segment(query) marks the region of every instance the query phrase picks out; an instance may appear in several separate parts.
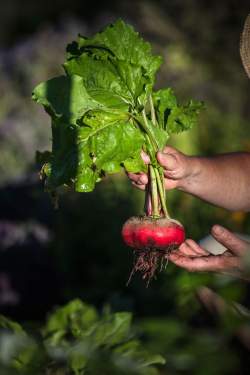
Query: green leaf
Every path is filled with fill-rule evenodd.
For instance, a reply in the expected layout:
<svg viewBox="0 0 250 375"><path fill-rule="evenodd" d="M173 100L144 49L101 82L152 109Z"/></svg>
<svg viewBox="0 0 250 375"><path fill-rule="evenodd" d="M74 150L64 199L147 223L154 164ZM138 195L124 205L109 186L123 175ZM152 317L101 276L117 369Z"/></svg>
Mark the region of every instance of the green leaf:
<svg viewBox="0 0 250 375"><path fill-rule="evenodd" d="M134 157L129 158L124 161L123 164L124 167L126 171L134 173L141 171L146 173L147 171L147 166L143 161L141 157L141 150L137 150L139 151L135 153Z"/></svg>
<svg viewBox="0 0 250 375"><path fill-rule="evenodd" d="M13 321L2 315L0 315L0 328L7 330L16 334L22 335L26 336L26 332L23 329L21 325L16 322Z"/></svg>
<svg viewBox="0 0 250 375"><path fill-rule="evenodd" d="M118 108L128 112L128 105L135 107L138 97L145 93L144 86L150 84L149 78L144 74L144 70L142 66L133 64L115 59L103 60L97 60L88 54L83 53L78 57L65 62L64 67L67 74L70 75L76 74L82 77L84 85L87 91L92 98L110 108Z"/></svg>
<svg viewBox="0 0 250 375"><path fill-rule="evenodd" d="M164 365L166 362L165 358L163 356L159 355L148 355L148 356L143 362L141 366L144 367L150 366L153 365L157 365L159 364Z"/></svg>
<svg viewBox="0 0 250 375"><path fill-rule="evenodd" d="M125 367L130 361L130 367L133 367L136 374L158 374L157 370L152 366L157 365L164 365L167 361L160 355L154 355L146 350L144 350L140 342L136 340L132 340L120 345L114 349L114 353L120 356L119 360Z"/></svg>
<svg viewBox="0 0 250 375"><path fill-rule="evenodd" d="M138 33L134 31L133 27L119 19L115 23L108 26L102 31L89 38L83 37L79 37L78 46L78 50L80 54L86 51L102 58L110 58L114 57L119 60L125 61L129 63L143 67L146 71L148 76L153 80L156 72L159 68L162 62L162 57L152 55L150 44L146 42L140 37ZM105 53L102 53L104 49Z"/></svg>
<svg viewBox="0 0 250 375"><path fill-rule="evenodd" d="M125 312L111 313L108 309L99 317L95 308L77 299L58 309L49 316L46 326L42 329L43 335L39 336L36 331L34 336L23 335L23 330L20 325L4 317L0 317L1 325L8 331L1 334L0 361L4 368L8 369L10 374L36 375L45 374L68 374L81 375L99 373L147 375L156 375L158 371L154 365L165 364L164 359L159 355L154 355L143 349L141 342L133 337L131 325L132 314Z"/></svg>
<svg viewBox="0 0 250 375"><path fill-rule="evenodd" d="M81 342L76 345L73 346L69 352L69 367L74 371L72 372L76 375L83 375L85 374L85 370L87 366L88 362L88 356L85 355L86 349L87 349L85 344L84 346Z"/></svg>
<svg viewBox="0 0 250 375"><path fill-rule="evenodd" d="M169 138L169 135L167 131L166 130L156 126L149 120L147 120L148 129L150 130L151 137L153 138L158 150L162 150L166 145L167 142Z"/></svg>
<svg viewBox="0 0 250 375"><path fill-rule="evenodd" d="M8 366L8 368L17 370L18 374L31 375L40 374L42 369L44 365L45 357L46 356L42 347L31 337L25 332L21 325L1 315L0 318L1 335L0 338L0 363Z"/></svg>
<svg viewBox="0 0 250 375"><path fill-rule="evenodd" d="M84 59L88 56L93 63L105 66L112 65L117 70L117 74L127 86L134 100L140 96L140 102L145 104L148 95L152 90L155 79L155 75L162 62L162 58L159 56L152 55L150 44L144 41L134 29L129 25L125 24L122 20L119 20L108 26L102 31L89 38L80 36L78 42L74 42L67 48L68 52L68 61L65 65L67 72L71 71L67 68L76 64L77 58ZM79 62L79 68L76 74L85 75L85 71Z"/></svg>
<svg viewBox="0 0 250 375"><path fill-rule="evenodd" d="M154 93L153 94L153 99L156 111L157 119L162 128L165 129L168 116L171 110L177 106L177 101L172 89L170 88L165 88L167 89L162 89Z"/></svg>
<svg viewBox="0 0 250 375"><path fill-rule="evenodd" d="M171 89L163 89L153 94L153 87L156 73L161 64L161 57L153 55L150 44L144 41L133 28L119 19L114 24L108 25L105 29L91 37L79 37L78 42L74 42L67 47L67 60L64 64L66 76L57 77L40 84L35 88L32 96L35 101L43 105L52 120L52 153L40 158L44 162L40 173L45 179L46 189L52 192L62 185L66 185L79 192L90 192L105 175L119 173L123 167L130 172L138 172L147 170L140 157L140 152L142 148L150 155L152 163L157 167L156 151L163 148L168 140L170 134L186 130L193 126L202 104L191 101L187 106L179 106ZM152 124L152 119L150 115L142 117L147 106L149 95L152 95L158 124ZM143 127L145 121L149 123Z"/></svg>
<svg viewBox="0 0 250 375"><path fill-rule="evenodd" d="M66 335L71 335L76 338L82 337L82 333L86 331L97 321L98 317L96 310L92 307L88 305L77 299L72 301L63 307L59 308L49 317L46 325L43 331L43 335L47 338L50 345L57 345L63 342Z"/></svg>
<svg viewBox="0 0 250 375"><path fill-rule="evenodd" d="M51 161L48 177L48 186L52 189L63 184L69 185L75 183L75 191L89 191L93 190L97 181L106 173L116 173L120 171L123 164L127 159L132 158L136 160L140 160L139 151L141 150L144 138L139 129L129 119L127 114L122 112L90 111L82 118L80 125L73 127L69 127L64 123L55 120L52 125L53 137L53 157Z"/></svg>
<svg viewBox="0 0 250 375"><path fill-rule="evenodd" d="M75 75L70 76L61 76L51 79L46 82L39 84L34 90L32 94L32 99L43 105L52 118L61 120L70 124L76 124L76 121L82 117L88 110L93 109L101 108L102 105L89 96L84 86L84 81L82 77Z"/></svg>
<svg viewBox="0 0 250 375"><path fill-rule="evenodd" d="M18 369L18 374L29 375L34 375L43 373L46 366L47 354L44 349L45 348L33 340L30 339L23 343L18 354L17 353L13 362L13 368Z"/></svg>
<svg viewBox="0 0 250 375"><path fill-rule="evenodd" d="M130 331L131 321L132 317L130 313L120 312L121 313L110 314L102 319L98 325L97 325L93 334L94 340L97 346L102 346L111 347L120 343L127 340L130 336Z"/></svg>
<svg viewBox="0 0 250 375"><path fill-rule="evenodd" d="M153 94L153 99L155 106L157 119L162 128L166 130L170 136L171 133L178 133L189 129L193 127L197 122L198 116L201 110L204 106L202 102L196 101L191 101L186 105L181 106L177 104L177 100L174 94L172 89L168 88L166 89L162 89L154 93Z"/></svg>
<svg viewBox="0 0 250 375"><path fill-rule="evenodd" d="M124 109L126 112L128 109L128 103L133 104L133 97L126 84L120 77L114 64L110 61L93 60L89 55L83 54L77 58L67 61L64 65L65 70L68 75L78 75L82 77L82 82L88 93L93 99L107 107Z"/></svg>
<svg viewBox="0 0 250 375"><path fill-rule="evenodd" d="M198 120L198 116L200 112L204 105L200 102L191 100L187 105L182 106L173 108L169 114L166 127L169 134L173 133L177 133L191 129L196 124Z"/></svg>

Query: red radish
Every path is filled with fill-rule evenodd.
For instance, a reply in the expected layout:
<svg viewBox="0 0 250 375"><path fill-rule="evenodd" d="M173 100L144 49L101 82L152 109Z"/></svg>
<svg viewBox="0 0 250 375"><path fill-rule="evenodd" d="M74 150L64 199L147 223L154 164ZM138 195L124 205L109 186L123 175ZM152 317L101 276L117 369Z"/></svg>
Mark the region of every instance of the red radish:
<svg viewBox="0 0 250 375"><path fill-rule="evenodd" d="M128 281L128 284L135 271L143 272L143 279L147 279L147 285L154 275L160 261L162 267L164 261L167 257L169 252L177 248L185 239L185 233L184 228L178 221L164 217L158 218L154 218L147 216L142 216L140 217L133 217L127 220L123 226L122 231L122 235L124 242L135 250L136 260Z"/></svg>
<svg viewBox="0 0 250 375"><path fill-rule="evenodd" d="M178 248L185 239L185 231L183 225L176 220L170 218L166 207L164 185L163 183L164 179L162 172L155 167L149 164L149 174L150 182L147 187L145 199L145 216L133 217L127 220L123 226L122 231L122 235L124 242L135 250L135 255L136 259L131 273L128 282L129 283L133 274L137 271L142 272L143 278L147 280L147 286L154 275L157 268L160 262L161 268L165 259L167 260L169 252Z"/></svg>
<svg viewBox="0 0 250 375"><path fill-rule="evenodd" d="M147 216L143 217L133 217L127 220L122 229L122 236L126 244L136 250L150 249L152 248L160 250L169 250L169 248L177 247L183 242L185 238L185 234L183 226L177 221L173 219L169 219L164 217L157 219L152 218Z"/></svg>

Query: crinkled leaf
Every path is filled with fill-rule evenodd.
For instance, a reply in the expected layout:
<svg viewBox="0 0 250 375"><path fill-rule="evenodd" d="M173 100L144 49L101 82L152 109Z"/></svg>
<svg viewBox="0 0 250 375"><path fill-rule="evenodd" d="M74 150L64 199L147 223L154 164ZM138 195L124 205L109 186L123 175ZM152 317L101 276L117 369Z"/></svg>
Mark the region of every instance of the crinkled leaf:
<svg viewBox="0 0 250 375"><path fill-rule="evenodd" d="M52 153L51 157L43 166L41 171L42 175L47 177L46 183L48 190L53 190L63 184L72 185L74 178L76 174L77 162L77 146L76 142L77 136L76 126L70 126L66 123L57 119L52 122Z"/></svg>
<svg viewBox="0 0 250 375"><path fill-rule="evenodd" d="M97 61L108 65L112 64L115 68L119 77L126 83L129 90L134 99L140 96L140 102L145 104L148 94L152 90L155 79L155 75L162 62L161 56L152 55L150 44L144 41L134 30L132 26L126 24L121 20L119 20L108 26L102 31L89 38L80 36L78 42L74 42L68 46L68 62L65 63L66 70L68 65L75 64L74 62L80 56L89 56L94 63ZM78 71L85 75L83 68L82 66Z"/></svg>
<svg viewBox="0 0 250 375"><path fill-rule="evenodd" d="M137 150L139 151L135 153L134 157L129 158L124 161L123 164L124 167L126 171L130 172L137 173L138 171L147 172L147 166L143 161L141 157L141 150Z"/></svg>
<svg viewBox="0 0 250 375"><path fill-rule="evenodd" d="M199 114L201 109L203 108L203 104L200 102L191 100L187 105L182 106L178 107L174 107L171 111L168 117L167 122L166 128L169 134L173 133L177 133L191 129L197 123Z"/></svg>
<svg viewBox="0 0 250 375"><path fill-rule="evenodd" d="M143 100L145 100L147 92L149 91L149 88L152 89L153 83L152 78L147 75L145 70L143 66L134 64L121 60L117 60L115 63L117 72L123 81L130 93L134 100L135 105L137 105L137 100L139 96Z"/></svg>
<svg viewBox="0 0 250 375"><path fill-rule="evenodd" d="M136 126L129 120L128 115L122 112L118 113L99 111L90 111L81 119L81 125L70 127L61 122L53 122L52 126L53 136L53 157L49 165L48 186L52 189L63 184L69 185L74 183L76 191L89 191L93 190L97 181L106 173L115 173L119 172L124 162L130 158L134 158L134 160L140 160L139 152L144 141L144 137ZM142 165L138 163L138 168ZM130 166L127 166L128 171Z"/></svg>
<svg viewBox="0 0 250 375"><path fill-rule="evenodd" d="M144 76L143 70L143 66L128 63L124 61L120 61L112 59L102 61L94 59L86 53L84 53L76 58L67 61L64 65L65 70L68 75L76 74L83 77L84 86L91 97L108 107L123 109L128 112L128 104L135 106L137 98L144 93L144 88L148 81L148 77Z"/></svg>
<svg viewBox="0 0 250 375"><path fill-rule="evenodd" d="M170 88L165 88L167 89L162 89L154 93L153 94L153 99L155 106L156 111L157 119L162 128L165 129L167 121L167 119L172 108L175 108L177 105L177 101L172 89Z"/></svg>
<svg viewBox="0 0 250 375"><path fill-rule="evenodd" d="M162 62L162 57L152 55L150 44L146 42L139 36L138 32L135 32L132 26L128 25L121 20L117 20L115 23L108 26L102 31L89 38L79 36L78 46L74 45L73 52L69 57L70 59L77 54L79 55L85 51L96 56L103 59L103 57L108 58L114 57L119 60L122 60L135 65L141 65L146 71L148 76L154 81L155 74Z"/></svg>
<svg viewBox="0 0 250 375"><path fill-rule="evenodd" d="M193 127L197 122L198 116L200 111L203 107L203 103L198 101L191 101L186 105L181 106L177 104L177 100L174 94L172 89L168 88L166 89L162 89L152 94L156 110L157 119L162 128L166 130L169 135L172 133L178 133L189 129Z"/></svg>
<svg viewBox="0 0 250 375"><path fill-rule="evenodd" d="M89 96L84 86L84 82L83 78L77 75L70 76L58 76L38 85L34 90L32 94L32 99L43 105L52 118L61 120L70 124L76 124L77 120L81 118L88 110L93 109L101 108L102 105Z"/></svg>
<svg viewBox="0 0 250 375"><path fill-rule="evenodd" d="M84 86L91 97L104 104L105 106L113 108L123 108L126 112L128 109L128 103L133 103L133 97L125 83L121 78L112 62L108 61L93 60L90 56L83 54L77 58L69 60L64 65L65 70L68 75L76 74L82 77Z"/></svg>
<svg viewBox="0 0 250 375"><path fill-rule="evenodd" d="M92 158L92 163L93 169L102 170L107 173L110 169L109 165L115 162L120 165L123 161L130 157L138 155L138 150L141 149L144 139L139 129L129 119L127 115L120 114L115 115L112 113L100 111L90 111L83 119L83 124L86 125L78 128L78 141L80 146L82 142L88 148Z"/></svg>
<svg viewBox="0 0 250 375"><path fill-rule="evenodd" d="M48 190L53 191L61 185L68 185L80 192L92 191L97 183L107 174L118 173L123 166L127 171L138 172L146 169L140 157L140 152L143 147L150 155L152 162L157 165L155 156L156 150L164 147L170 134L188 129L195 123L200 107L200 103L191 102L186 106L179 106L171 89L164 89L153 94L153 86L155 79L155 75L162 61L161 57L152 54L150 44L145 42L133 28L122 21L118 20L90 38L80 36L77 42L73 42L67 49L67 60L64 65L66 76L57 77L37 86L33 93L33 99L42 105L52 118L52 154L46 156L41 172L42 176L46 177L46 186ZM153 125L148 114L148 126L145 135L145 127L137 123L143 121L141 114L143 109L147 106L149 94L153 96L159 126Z"/></svg>

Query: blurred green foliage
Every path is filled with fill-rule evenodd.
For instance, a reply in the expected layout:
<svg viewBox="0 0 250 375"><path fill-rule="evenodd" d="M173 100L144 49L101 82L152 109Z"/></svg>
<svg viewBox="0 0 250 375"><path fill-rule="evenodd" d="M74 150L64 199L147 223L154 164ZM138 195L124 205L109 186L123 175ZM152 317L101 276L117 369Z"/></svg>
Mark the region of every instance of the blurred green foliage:
<svg viewBox="0 0 250 375"><path fill-rule="evenodd" d="M132 330L131 323L131 314L127 312L119 312L112 314L107 307L100 316L95 308L77 299L58 309L49 316L45 325L41 330L37 330L36 335L29 335L17 323L0 316L0 326L3 330L0 336L0 369L8 371L14 374L36 375L45 374L54 375L58 374L65 375L70 374L74 375L95 374L133 374L158 375L158 370L153 366L166 363L161 355L151 354L142 347L141 343Z"/></svg>

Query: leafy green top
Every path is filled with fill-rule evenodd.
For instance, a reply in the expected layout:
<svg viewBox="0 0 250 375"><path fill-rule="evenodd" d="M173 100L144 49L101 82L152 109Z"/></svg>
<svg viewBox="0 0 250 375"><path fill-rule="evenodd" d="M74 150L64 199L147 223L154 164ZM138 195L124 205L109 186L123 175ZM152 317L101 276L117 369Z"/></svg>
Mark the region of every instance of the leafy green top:
<svg viewBox="0 0 250 375"><path fill-rule="evenodd" d="M127 312L119 312L113 313L107 309L100 315L94 307L76 299L61 307L51 314L41 332L30 335L18 324L0 315L0 338L2 342L8 343L8 351L4 345L0 345L0 372L3 368L8 370L8 374L39 375L43 374L54 375L62 374L83 375L107 374L158 375L156 366L165 364L165 359L160 355L151 353L144 349L142 343L134 334L132 326L132 315Z"/></svg>
<svg viewBox="0 0 250 375"><path fill-rule="evenodd" d="M43 163L42 174L46 179L47 190L53 190L62 185L72 186L76 191L83 192L93 191L96 183L106 174L119 172L123 166L128 171L138 172L144 168L140 155L142 147L153 156L153 150L163 148L170 134L188 129L196 122L197 116L201 107L201 103L192 101L184 106L179 106L171 89L163 89L153 93L153 87L156 73L162 62L161 56L152 55L150 45L144 41L132 27L126 24L122 20L118 20L99 33L90 38L80 36L78 42L74 42L67 47L67 59L63 66L65 70L66 75L54 78L40 84L33 91L32 98L43 106L52 119L52 152L39 154L40 159ZM156 122L152 117L152 108L149 114L146 109L150 98L154 107ZM153 143L156 148L151 148Z"/></svg>

